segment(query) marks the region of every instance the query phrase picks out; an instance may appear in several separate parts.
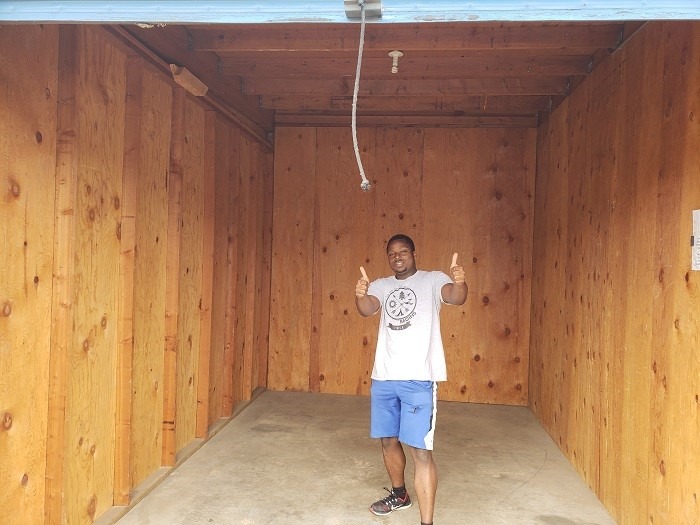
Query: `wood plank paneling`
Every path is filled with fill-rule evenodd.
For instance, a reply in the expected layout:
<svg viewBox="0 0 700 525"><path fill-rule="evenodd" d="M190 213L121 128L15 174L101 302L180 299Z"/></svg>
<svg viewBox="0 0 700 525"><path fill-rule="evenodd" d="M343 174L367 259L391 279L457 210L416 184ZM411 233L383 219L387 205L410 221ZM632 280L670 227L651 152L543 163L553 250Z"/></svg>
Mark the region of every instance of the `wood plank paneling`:
<svg viewBox="0 0 700 525"><path fill-rule="evenodd" d="M77 160L74 244L73 334L67 357L67 374L64 473L65 515L71 516L74 523L89 523L111 506L113 501L116 382L117 310L119 295L120 230L125 100L125 57L88 28L80 27L77 34L77 43L75 149Z"/></svg>
<svg viewBox="0 0 700 525"><path fill-rule="evenodd" d="M62 25L59 29L59 65L57 102L57 147L54 219L55 230L54 251L54 288L52 306L52 322L50 364L46 472L46 492L45 523L60 523L63 507L66 399L67 379L67 358L72 339L73 324L74 246L75 213L77 184L76 120L77 106L76 96L77 68L77 28Z"/></svg>
<svg viewBox="0 0 700 525"><path fill-rule="evenodd" d="M261 273L261 279L259 295L260 299L259 311L260 316L257 328L259 341L257 360L259 364L257 382L255 386L265 388L267 384L269 353L269 334L271 291L272 235L274 192L274 176L273 155L262 148L258 148L259 167L263 175L262 200L261 204L262 222L260 226L262 233L262 244L260 257Z"/></svg>
<svg viewBox="0 0 700 525"><path fill-rule="evenodd" d="M589 46L604 47L615 47L620 37L620 28L618 24L586 24L556 23L529 25L516 22L480 23L471 23L469 29L443 21L438 23L398 24L369 25L366 29L366 48L370 50L401 49L405 51L422 51L440 49L451 49L457 51L475 50L533 48L572 49ZM325 51L356 53L360 35L352 25L339 24L329 27L316 24L276 24L245 24L235 28L217 27L215 32L208 28L194 27L190 29L193 49L232 53L274 52L278 54Z"/></svg>
<svg viewBox="0 0 700 525"><path fill-rule="evenodd" d="M209 389L212 334L212 316L215 238L215 231L217 219L215 214L216 210L216 113L210 110L205 112L204 134L205 138L204 169L202 188L203 198L202 237L202 273L200 311L200 343L197 367L197 390L196 437L201 438L206 437L209 425ZM228 221L227 213L223 220Z"/></svg>
<svg viewBox="0 0 700 525"><path fill-rule="evenodd" d="M240 170L241 132L235 128L231 128L230 135L229 151L230 155L228 245L228 262L225 331L225 339L222 412L225 417L233 413L234 401L234 365L238 349L241 332L238 328L238 315L242 307L242 299L240 295L243 285L239 269L243 267L244 226L247 208L243 196L243 182Z"/></svg>
<svg viewBox="0 0 700 525"><path fill-rule="evenodd" d="M471 127L485 127L516 128L521 127L536 128L538 124L538 116L533 116L473 115L469 116L457 115L443 115L437 116L425 115L387 114L383 112L378 115L363 115L360 109L357 119L357 127L437 127L441 128L448 127L466 128ZM297 114L280 111L275 114L275 126L301 126L318 127L322 126L337 127L349 127L351 123L351 116L346 112L335 114Z"/></svg>
<svg viewBox="0 0 700 525"><path fill-rule="evenodd" d="M118 505L128 505L132 485L131 476L131 454L132 386L134 340L133 333L134 311L134 264L136 243L135 238L135 223L138 189L140 128L143 63L138 57L129 56L126 62L126 84L127 94L125 101L123 180L121 207L122 212L120 230L121 247L119 296L117 336L118 343L117 354L115 458L114 503Z"/></svg>
<svg viewBox="0 0 700 525"><path fill-rule="evenodd" d="M232 387L231 402L233 409L242 401L246 400L245 372L246 332L247 321L253 313L247 310L249 297L248 290L248 275L251 265L251 259L248 254L250 229L248 224L251 220L253 213L250 203L251 189L251 181L250 168L245 150L247 142L244 136L239 134L237 138L238 148L238 154L236 175L237 183L236 199L234 208L237 212L234 228L236 232L236 281L235 294L231 301L234 306L233 342L232 369Z"/></svg>
<svg viewBox="0 0 700 525"><path fill-rule="evenodd" d="M186 100L187 94L97 27L71 26L2 28L0 42L7 51L0 59L0 97L4 110L0 136L0 216L7 231L2 240L7 262L0 285L0 361L5 380L0 383L0 452L3 457L1 502L7 523L92 523L114 504L128 504L131 492L163 465L174 465L176 452L207 432L209 349L207 327L214 300L214 245L217 234L223 237L225 344L217 370L224 383L220 414L230 416L233 403L233 327L237 307L242 314L241 342L248 342L249 358L242 365L239 401L265 382L271 231L272 160L265 146L241 138L242 132L227 120L224 124L228 137L217 145L212 112L206 125L202 101ZM224 177L229 190L217 204L227 212L215 228L216 147L225 160ZM177 345L194 332L192 350ZM239 256L245 271L237 288ZM29 388L32 396L15 397Z"/></svg>
<svg viewBox="0 0 700 525"><path fill-rule="evenodd" d="M279 128L276 132L274 187L272 269L269 334L270 338L268 369L268 388L276 390L291 390L306 391L309 387L309 355L312 330L311 311L313 294L308 292L312 288L314 247L313 238L309 234L314 229L315 159L312 155L297 153L316 151L316 129ZM305 288L308 293L301 293Z"/></svg>
<svg viewBox="0 0 700 525"><path fill-rule="evenodd" d="M559 150L563 149L560 142L564 134L555 134L563 125L564 108L548 118L547 122L539 129L539 137L546 136L547 140L538 140L538 170L535 193L536 197L535 215L541 234L533 238L533 253L537 254L533 268L533 285L545 289L555 289L563 286L560 272L551 271L552 266L557 265L565 242L561 241L562 229L563 225L560 218L566 206L566 201L558 196L567 192L567 178L558 176L560 167ZM531 405L534 411L542 413L543 423L557 429L561 433L566 424L568 412L564 415L562 405L566 400L559 401L559 393L554 392L561 380L560 359L550 359L551 346L556 342L555 337L545 325L545 321L557 307L555 303L556 297L533 297L531 327L537 327L541 334L541 341L531 341L530 364L530 387ZM539 345L538 351L532 351L535 344ZM566 100L561 107L569 107ZM542 381L543 376L551 379L548 381Z"/></svg>
<svg viewBox="0 0 700 525"><path fill-rule="evenodd" d="M266 175L262 169L263 159L256 144L250 144L244 150L250 153L249 161L253 172L256 174L253 187L254 193L254 221L251 221L255 230L253 240L255 247L255 278L252 283L254 299L252 303L253 315L250 319L251 343L250 365L245 367L250 369L250 384L246 387L252 393L258 385L258 379L260 374L262 351L260 328L263 316L261 310L262 303L263 261L264 256L263 251L264 188Z"/></svg>
<svg viewBox="0 0 700 525"><path fill-rule="evenodd" d="M553 100L549 95L533 96L464 95L452 96L431 94L426 96L400 96L378 97L374 93L357 99L357 107L366 112L401 112L408 108L413 112L421 112L439 110L454 112L488 114L530 115L549 110ZM277 95L261 95L261 108L299 112L308 110L317 111L326 110L351 112L353 101L352 94L340 96L336 95Z"/></svg>
<svg viewBox="0 0 700 525"><path fill-rule="evenodd" d="M623 394L624 361L617 350L625 345L625 313L630 310L629 295L614 293L614 290L626 288L629 275L625 264L630 256L628 234L632 210L632 181L628 179L634 155L627 146L628 139L624 132L628 124L625 120L627 96L635 96L621 88L624 77L621 60L623 55L616 54L601 64L601 76L612 80L611 85L606 82L597 85L590 93L593 101L591 118L596 122L606 118L615 122L616 126L606 127L606 131L597 135L607 149L601 175L608 179L608 185L598 185L599 190L607 191L613 197L605 236L618 240L616 246L608 247L606 258L608 271L602 281L604 288L597 293L608 307L603 309L599 332L604 342L594 351L600 362L600 384L602 388L591 389L591 399L595 399L594 408L600 430L602 444L596 463L589 465L590 472L597 472L598 493L608 508L620 508L621 489L617 482L621 468L623 451L621 447ZM570 272L576 273L575 266L571 266ZM569 293L573 300L573 288ZM608 136L609 129L613 136Z"/></svg>
<svg viewBox="0 0 700 525"><path fill-rule="evenodd" d="M237 134L239 148L238 153L237 171L235 177L237 187L232 207L236 211L235 222L231 224L232 231L236 232L235 244L232 248L237 260L232 270L235 277L235 285L232 289L231 302L234 306L232 378L232 406L250 399L266 366L261 363L268 350L268 329L267 314L262 311L268 308L268 300L263 292L265 277L265 259L264 246L265 211L266 179L272 177L270 160L262 147L241 134Z"/></svg>
<svg viewBox="0 0 700 525"><path fill-rule="evenodd" d="M525 404L527 400L529 315L520 305L529 303L532 208L535 142L534 132L510 130L469 131L429 130L426 142L424 169L423 207L425 211L425 264L448 273L451 254L457 252L466 271L470 294L467 304L460 308L444 308L444 327L456 327L442 334L446 344L450 380L443 390L444 399L490 402L495 398L510 404ZM447 216L445 210L465 210L456 220ZM449 183L428 174L450 173ZM472 332L463 329L465 317Z"/></svg>
<svg viewBox="0 0 700 525"><path fill-rule="evenodd" d="M249 401L253 388L253 377L256 366L254 357L256 350L255 332L257 311L256 303L259 299L257 292L259 273L258 259L260 254L259 227L261 216L259 211L260 201L260 184L262 176L258 169L257 156L252 143L246 136L240 136L240 174L242 183L241 196L245 200L246 214L238 217L244 224L242 231L245 240L241 245L244 256L238 273L243 279L238 297L241 301L238 307L237 318L239 323L237 328L240 332L239 346L234 366L234 400L239 401Z"/></svg>
<svg viewBox="0 0 700 525"><path fill-rule="evenodd" d="M414 79L429 76L435 78L451 78L457 68L465 77L486 76L530 76L541 75L556 76L585 75L589 70L590 55L574 55L547 53L534 53L528 49L524 51L476 51L467 55L461 55L458 62L447 58L441 58L441 54L427 55L423 53L415 58L402 58L400 64L401 76ZM239 75L243 72L254 71L258 78L310 78L331 79L341 76L352 77L357 63L357 57L337 58L298 58L294 60L289 57L259 58L248 56L242 58L222 56L221 63L224 75ZM385 78L388 67L386 56L380 57L368 57L363 59L363 78Z"/></svg>
<svg viewBox="0 0 700 525"><path fill-rule="evenodd" d="M212 313L212 331L210 361L209 396L209 426L223 416L224 376L224 357L226 349L226 335L227 301L229 284L229 213L234 213L229 208L231 167L230 162L230 147L231 135L229 125L220 118L215 120L215 164L214 168L216 181L215 205L213 280Z"/></svg>
<svg viewBox="0 0 700 525"><path fill-rule="evenodd" d="M635 48L639 51L627 53L622 82L623 86L638 82L640 71L643 76L636 94L628 93L625 98L627 118L623 120L632 132L629 138L630 144L625 153L629 157L625 164L634 174L629 183L631 187L631 211L629 219L629 229L637 234L629 237L629 251L626 263L628 275L626 296L635 298L633 307L628 307L629 314L622 320L626 332L622 348L628 358L624 360L624 374L621 435L622 464L618 473L630 481L618 484L621 502L628 502L624 505L630 523L645 522L649 515L649 503L648 491L639 488L648 486L649 470L651 459L648 454L650 446L652 422L650 409L639 399L651 399L651 377L648 366L652 361L652 327L648 320L654 316L655 302L654 294L638 294L640 284L654 279L656 260L655 252L648 250L650 239L656 238L656 218L659 213L657 199L662 145L659 140L661 123L657 112L645 111L645 106L661 107L661 84L655 81L659 71L663 66L663 48L655 44L659 39L663 26L659 24L647 28L647 36L630 43L631 51Z"/></svg>
<svg viewBox="0 0 700 525"><path fill-rule="evenodd" d="M171 134L169 167L167 176L168 210L166 269L165 326L163 397L163 441L162 462L163 466L173 466L175 462L176 447L175 442L177 382L177 355L179 326L179 293L182 205L184 133L184 117L186 93L183 88L175 88L173 92L171 118Z"/></svg>
<svg viewBox="0 0 700 525"><path fill-rule="evenodd" d="M658 196L657 235L655 239L655 268L656 280L652 289L657 300L652 326L652 342L651 415L653 423L651 442L652 448L649 466L649 517L656 522L700 523L700 504L697 497L700 492L700 405L698 398L700 386L700 298L698 291L700 272L690 270L688 247L691 231L691 210L700 208L700 187L697 176L697 168L700 163L700 131L695 114L700 103L700 22L680 24L665 23L656 45L663 45L663 82L660 109L662 109L660 161ZM679 447L679 436L683 436L683 446Z"/></svg>
<svg viewBox="0 0 700 525"><path fill-rule="evenodd" d="M568 95L570 79L566 77L522 77L492 78L486 77L466 78L462 77L457 79L411 79L397 78L392 81L365 79L361 81L358 92L360 96L391 97L398 95L409 96L433 96L437 93L454 96L481 95L488 93L492 95ZM244 82L242 88L245 93L264 95L269 94L290 92L299 95L314 95L329 94L352 96L354 88L354 79L343 78L339 79L259 79L251 78Z"/></svg>
<svg viewBox="0 0 700 525"><path fill-rule="evenodd" d="M560 175L576 171L578 165L591 164L587 157L590 147L587 140L577 140L577 131L585 128L592 119L588 116L595 111L590 96L580 105L567 105L572 116L565 112L552 118L566 130L557 137L557 147L551 150L559 168L552 170L551 176L561 178L560 189L565 197L560 197L557 192L549 192L552 205L565 214L567 209L577 210L578 214L566 219L556 216L558 246L551 252L557 256L554 261L548 261L549 268L557 270L561 267L565 273L557 272L553 279L565 291L547 300L551 303L549 314L562 316L568 311L565 335L550 334L554 342L563 341L562 359L555 355L550 360L558 378L559 385L571 383L572 387L568 390L560 391L555 403L557 414L556 421L565 438L559 440L566 444L567 438L571 444L571 458L591 487L596 484L596 470L597 453L591 452L590 444L597 440L598 425L587 424L593 419L599 420L600 411L595 407L593 386L598 380L595 348L599 335L596 323L588 323L587 318L601 314L601 286L598 278L600 261L604 254L595 240L598 234L602 235L605 215L604 203L598 194L600 187L592 182L593 169L587 170L587 174L575 183ZM588 281L576 269L580 263L597 277ZM565 406L570 401L576 408L570 411ZM598 103L597 111L604 107Z"/></svg>
<svg viewBox="0 0 700 525"><path fill-rule="evenodd" d="M529 319L529 300L535 131L522 130L359 129L358 136L364 167L374 186L369 193L362 193L349 128L316 129L316 142L300 144L310 131L306 128L284 128L277 131L276 145L274 260L269 389L303 388L305 377L297 375L308 373L309 390L351 394L367 394L374 353L378 317L362 318L355 311L353 291L362 264L372 279L388 274L384 243L397 231L411 235L416 243L419 268L449 270L451 255L457 250L468 273L468 284L479 295L470 295L470 304L443 316L443 333L450 361L449 382L440 389L441 398L515 404L527 402ZM278 283L287 277L276 262L285 256L285 267L302 268L302 281L311 283L310 304L291 294L284 302ZM289 338L277 320L289 317L311 324L311 330ZM315 152L315 165L297 155L302 146ZM470 352L470 343L479 351Z"/></svg>
<svg viewBox="0 0 700 525"><path fill-rule="evenodd" d="M131 129L127 136L138 135L138 142L133 145L136 156L133 175L136 180L134 276L133 281L134 312L133 327L133 352L131 386L132 397L131 440L131 489L135 488L161 465L162 453L163 394L164 374L163 346L165 341L166 283L168 209L167 174L169 162L170 126L172 106L172 88L156 74L144 66L139 92L130 92L129 101L138 103L138 134Z"/></svg>
<svg viewBox="0 0 700 525"><path fill-rule="evenodd" d="M359 266L364 265L370 274L378 277L374 261L366 262L368 257L382 251L382 241L373 239L375 232L370 226L372 213L367 211L376 209L371 194L360 191L361 179L355 159L352 136L348 128L335 128L317 132L316 169L317 210L313 234L318 240L319 260L314 269L313 300L315 304L314 327L318 327L318 338L312 341L311 353L313 360L317 362L320 391L330 393L366 393L370 390L366 356L357 327L358 316L354 302L354 287L359 277ZM379 169L375 155L378 130L361 128L358 132L358 143L367 177L374 182L373 192L382 187L376 182L387 175ZM367 250L367 256L363 257L357 250Z"/></svg>
<svg viewBox="0 0 700 525"><path fill-rule="evenodd" d="M361 106L387 118L387 111L396 111L411 126L431 127L455 120L456 116L498 116L508 121L500 127L515 125L525 113L549 112L604 60L646 22L544 23L451 21L370 25L364 37L363 82L360 88ZM301 126L309 118L345 115L350 105L360 34L352 24L314 24L295 22L287 24L243 24L230 27L207 25L111 29L147 54L156 54L187 67L210 88L205 97L211 105L221 100L253 117L254 107L269 108L257 115L258 123L269 132L272 124L278 125L279 111L292 111ZM390 50L402 50L403 56L392 66ZM259 131L253 135L265 143L265 137ZM399 121L390 121L385 126L394 127ZM431 117L430 124L419 117Z"/></svg>
<svg viewBox="0 0 700 525"><path fill-rule="evenodd" d="M178 453L195 437L196 425L198 370L201 328L202 275L203 253L204 189L205 141L205 112L198 104L187 98L185 102L183 123L184 131L181 213L180 231L182 247L180 254L178 334L177 339L177 372L175 449Z"/></svg>
<svg viewBox="0 0 700 525"><path fill-rule="evenodd" d="M700 190L691 167L699 164L700 129L694 116L700 90L700 26L696 23L662 23L647 26L593 73L539 130L535 262L533 281L531 403L533 411L616 519L622 523L698 523L697 493L700 488L698 394L699 338L697 272L691 272L688 246L692 211L700 204Z"/></svg>
<svg viewBox="0 0 700 525"><path fill-rule="evenodd" d="M669 402L664 422L669 430L670 460L675 467L668 478L671 497L668 501L668 510L678 515L680 521L690 522L694 519L700 522L700 504L697 499L700 488L700 366L700 361L697 357L700 350L700 271L693 271L687 252L687 241L693 233L689 210L700 209L700 187L695 176L690 183L683 183L676 213L678 214L677 241L679 248L674 275L677 291L675 306L676 318L673 322L676 338L669 353L673 358L669 374L672 379ZM692 176L697 174L700 154L697 147L700 142L700 126L695 115L700 99L700 24L684 24L678 32L682 36L676 40L676 29L670 24L665 37L676 42L670 51L670 58L675 63L668 69L668 86L673 85L677 77L681 79L680 85L685 87L673 102L676 111L671 115L673 125L667 136L672 137L683 137L678 155L679 163L677 172ZM692 438L681 452L674 437L687 434ZM664 476L665 458L659 462L659 473ZM670 173L674 173L672 164Z"/></svg>
<svg viewBox="0 0 700 525"><path fill-rule="evenodd" d="M56 156L56 124L58 41L58 27L33 27L3 27L0 33L0 48L4 50L0 62L0 105L3 117L0 121L0 221L3 233L0 237L0 250L4 259L0 288L0 421L0 455L3 459L0 471L0 505L3 523L11 524L41 523L44 519L49 387L53 255L54 231L54 204ZM60 159L70 163L69 153Z"/></svg>

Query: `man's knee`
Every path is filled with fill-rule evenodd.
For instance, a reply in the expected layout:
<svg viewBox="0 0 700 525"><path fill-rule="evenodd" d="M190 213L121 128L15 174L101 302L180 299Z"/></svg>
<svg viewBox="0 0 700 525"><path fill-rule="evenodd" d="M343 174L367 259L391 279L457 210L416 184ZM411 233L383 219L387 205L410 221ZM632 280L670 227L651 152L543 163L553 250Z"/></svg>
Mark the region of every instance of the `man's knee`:
<svg viewBox="0 0 700 525"><path fill-rule="evenodd" d="M431 450L422 449L413 447L410 447L411 453L415 462L421 464L429 464L433 462L432 454Z"/></svg>
<svg viewBox="0 0 700 525"><path fill-rule="evenodd" d="M385 449L391 449L401 445L399 443L398 437L388 437L386 438L382 438L380 439L382 447Z"/></svg>

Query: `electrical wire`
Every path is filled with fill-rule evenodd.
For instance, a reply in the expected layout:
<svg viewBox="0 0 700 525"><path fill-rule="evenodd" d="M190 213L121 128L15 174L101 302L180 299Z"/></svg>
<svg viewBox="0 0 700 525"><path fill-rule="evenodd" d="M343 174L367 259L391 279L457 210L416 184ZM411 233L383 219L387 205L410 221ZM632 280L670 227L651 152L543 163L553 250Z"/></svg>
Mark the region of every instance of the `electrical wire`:
<svg viewBox="0 0 700 525"><path fill-rule="evenodd" d="M358 0L358 4L361 12L361 26L359 47L354 90L353 94L352 115L352 123L353 145L358 166L362 180L360 188L364 191L370 191L371 185L365 174L360 155L357 137L357 103L362 59L365 35L365 13L364 0Z"/></svg>

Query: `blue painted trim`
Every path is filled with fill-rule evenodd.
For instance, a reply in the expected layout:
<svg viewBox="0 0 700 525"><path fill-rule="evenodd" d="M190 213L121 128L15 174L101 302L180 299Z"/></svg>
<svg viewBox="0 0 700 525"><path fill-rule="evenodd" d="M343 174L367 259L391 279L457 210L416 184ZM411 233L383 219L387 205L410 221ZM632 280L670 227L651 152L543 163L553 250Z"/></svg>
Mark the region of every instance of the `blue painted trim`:
<svg viewBox="0 0 700 525"><path fill-rule="evenodd" d="M337 23L350 22L345 15L343 0L156 0L149 1L131 0L65 0L60 2L41 0L0 0L0 21L35 23L69 22L89 23L248 23L304 22ZM372 22L383 23L402 23L448 21L577 21L691 19L700 19L700 0L658 0L651 2L640 0L594 0L576 1L538 0L526 1L504 0L424 0L419 2L403 0L382 0L384 11L382 18Z"/></svg>

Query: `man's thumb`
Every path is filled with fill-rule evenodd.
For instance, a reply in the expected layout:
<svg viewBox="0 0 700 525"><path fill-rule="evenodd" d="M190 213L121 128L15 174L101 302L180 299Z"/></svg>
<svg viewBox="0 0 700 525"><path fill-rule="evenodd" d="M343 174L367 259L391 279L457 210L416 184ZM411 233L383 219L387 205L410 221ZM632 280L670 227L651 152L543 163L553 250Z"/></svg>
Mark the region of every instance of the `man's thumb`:
<svg viewBox="0 0 700 525"><path fill-rule="evenodd" d="M362 275L362 278L368 282L369 282L369 279L365 270L364 267L360 266L360 271Z"/></svg>

